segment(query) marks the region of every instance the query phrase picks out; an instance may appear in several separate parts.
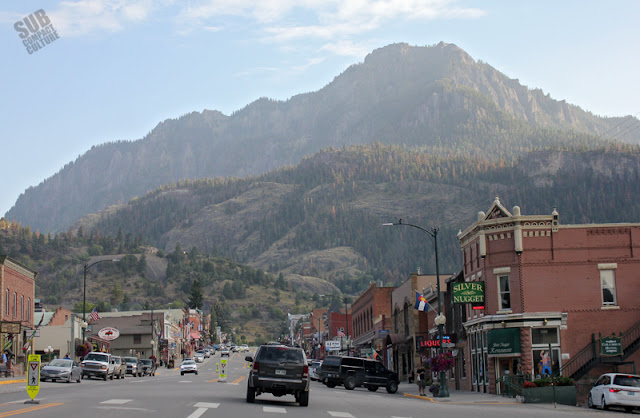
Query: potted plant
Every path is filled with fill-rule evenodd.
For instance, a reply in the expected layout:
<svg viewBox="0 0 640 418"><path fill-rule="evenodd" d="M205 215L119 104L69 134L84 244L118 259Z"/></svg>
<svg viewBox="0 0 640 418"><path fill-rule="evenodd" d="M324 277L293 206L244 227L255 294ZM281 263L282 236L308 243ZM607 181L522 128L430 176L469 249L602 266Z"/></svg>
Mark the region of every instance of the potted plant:
<svg viewBox="0 0 640 418"><path fill-rule="evenodd" d="M544 378L523 382L522 394L526 403L550 403L554 402L554 395L556 403L576 406L576 389L574 380L568 377L559 376L552 378Z"/></svg>

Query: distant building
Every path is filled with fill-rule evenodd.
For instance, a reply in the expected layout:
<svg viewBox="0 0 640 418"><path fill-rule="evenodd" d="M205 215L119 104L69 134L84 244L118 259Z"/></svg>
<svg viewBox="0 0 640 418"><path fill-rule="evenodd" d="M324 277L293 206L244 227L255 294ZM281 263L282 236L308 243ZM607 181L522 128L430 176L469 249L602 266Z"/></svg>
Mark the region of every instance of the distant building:
<svg viewBox="0 0 640 418"><path fill-rule="evenodd" d="M352 314L353 343L359 355L367 357L380 356L385 357L386 347L386 338L389 332L391 312L391 297L394 287L378 287L375 283L371 283L368 288L361 293L354 301L351 306Z"/></svg>

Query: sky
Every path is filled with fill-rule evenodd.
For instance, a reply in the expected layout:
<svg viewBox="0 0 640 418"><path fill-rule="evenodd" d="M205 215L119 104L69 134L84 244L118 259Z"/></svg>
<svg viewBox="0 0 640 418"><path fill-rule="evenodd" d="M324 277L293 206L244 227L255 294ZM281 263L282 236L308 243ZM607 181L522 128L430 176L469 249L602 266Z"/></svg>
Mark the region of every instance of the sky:
<svg viewBox="0 0 640 418"><path fill-rule="evenodd" d="M543 0L91 0L44 1L24 0L0 3L0 83L0 174L2 181L0 216L6 213L27 188L36 186L93 147L104 142L140 139L163 120L206 109L218 110L228 115L261 97L283 100L322 88L351 65L362 61L373 50L399 41L418 46L451 43L530 88L539 88L558 100L564 100L600 116L638 115L640 48L639 1ZM41 30L41 41L34 39L30 29Z"/></svg>

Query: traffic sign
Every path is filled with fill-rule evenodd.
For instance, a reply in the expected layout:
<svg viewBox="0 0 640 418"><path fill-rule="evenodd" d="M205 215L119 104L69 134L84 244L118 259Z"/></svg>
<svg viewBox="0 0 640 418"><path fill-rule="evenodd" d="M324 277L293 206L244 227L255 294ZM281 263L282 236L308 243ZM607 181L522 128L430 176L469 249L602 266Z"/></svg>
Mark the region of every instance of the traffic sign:
<svg viewBox="0 0 640 418"><path fill-rule="evenodd" d="M40 403L34 399L39 392L40 382L40 364L41 356L39 355L30 354L28 357L28 362L27 391L31 399L30 403Z"/></svg>
<svg viewBox="0 0 640 418"><path fill-rule="evenodd" d="M219 376L219 381L224 382L226 381L226 373L227 359L221 359L221 368Z"/></svg>

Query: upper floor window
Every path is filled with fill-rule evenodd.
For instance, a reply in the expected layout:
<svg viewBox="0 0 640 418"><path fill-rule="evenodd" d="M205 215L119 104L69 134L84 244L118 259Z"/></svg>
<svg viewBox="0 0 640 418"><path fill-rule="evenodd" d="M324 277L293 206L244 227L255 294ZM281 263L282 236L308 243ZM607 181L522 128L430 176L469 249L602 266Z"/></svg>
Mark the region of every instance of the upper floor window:
<svg viewBox="0 0 640 418"><path fill-rule="evenodd" d="M16 317L17 317L17 292L14 292L13 305L13 316Z"/></svg>
<svg viewBox="0 0 640 418"><path fill-rule="evenodd" d="M30 321L31 319L31 300L32 299L28 298L27 305L27 321Z"/></svg>
<svg viewBox="0 0 640 418"><path fill-rule="evenodd" d="M615 280L615 274L614 270L600 270L600 274L602 295L602 301L603 305L616 305L617 303L616 297Z"/></svg>
<svg viewBox="0 0 640 418"><path fill-rule="evenodd" d="M21 312L20 316L21 320L24 319L24 295L21 295L21 300L20 307Z"/></svg>
<svg viewBox="0 0 640 418"><path fill-rule="evenodd" d="M5 314L8 315L9 315L9 293L10 295L9 289L6 289L5 296Z"/></svg>
<svg viewBox="0 0 640 418"><path fill-rule="evenodd" d="M498 277L499 299L499 310L506 310L511 309L510 290L510 283L508 275L503 275Z"/></svg>

